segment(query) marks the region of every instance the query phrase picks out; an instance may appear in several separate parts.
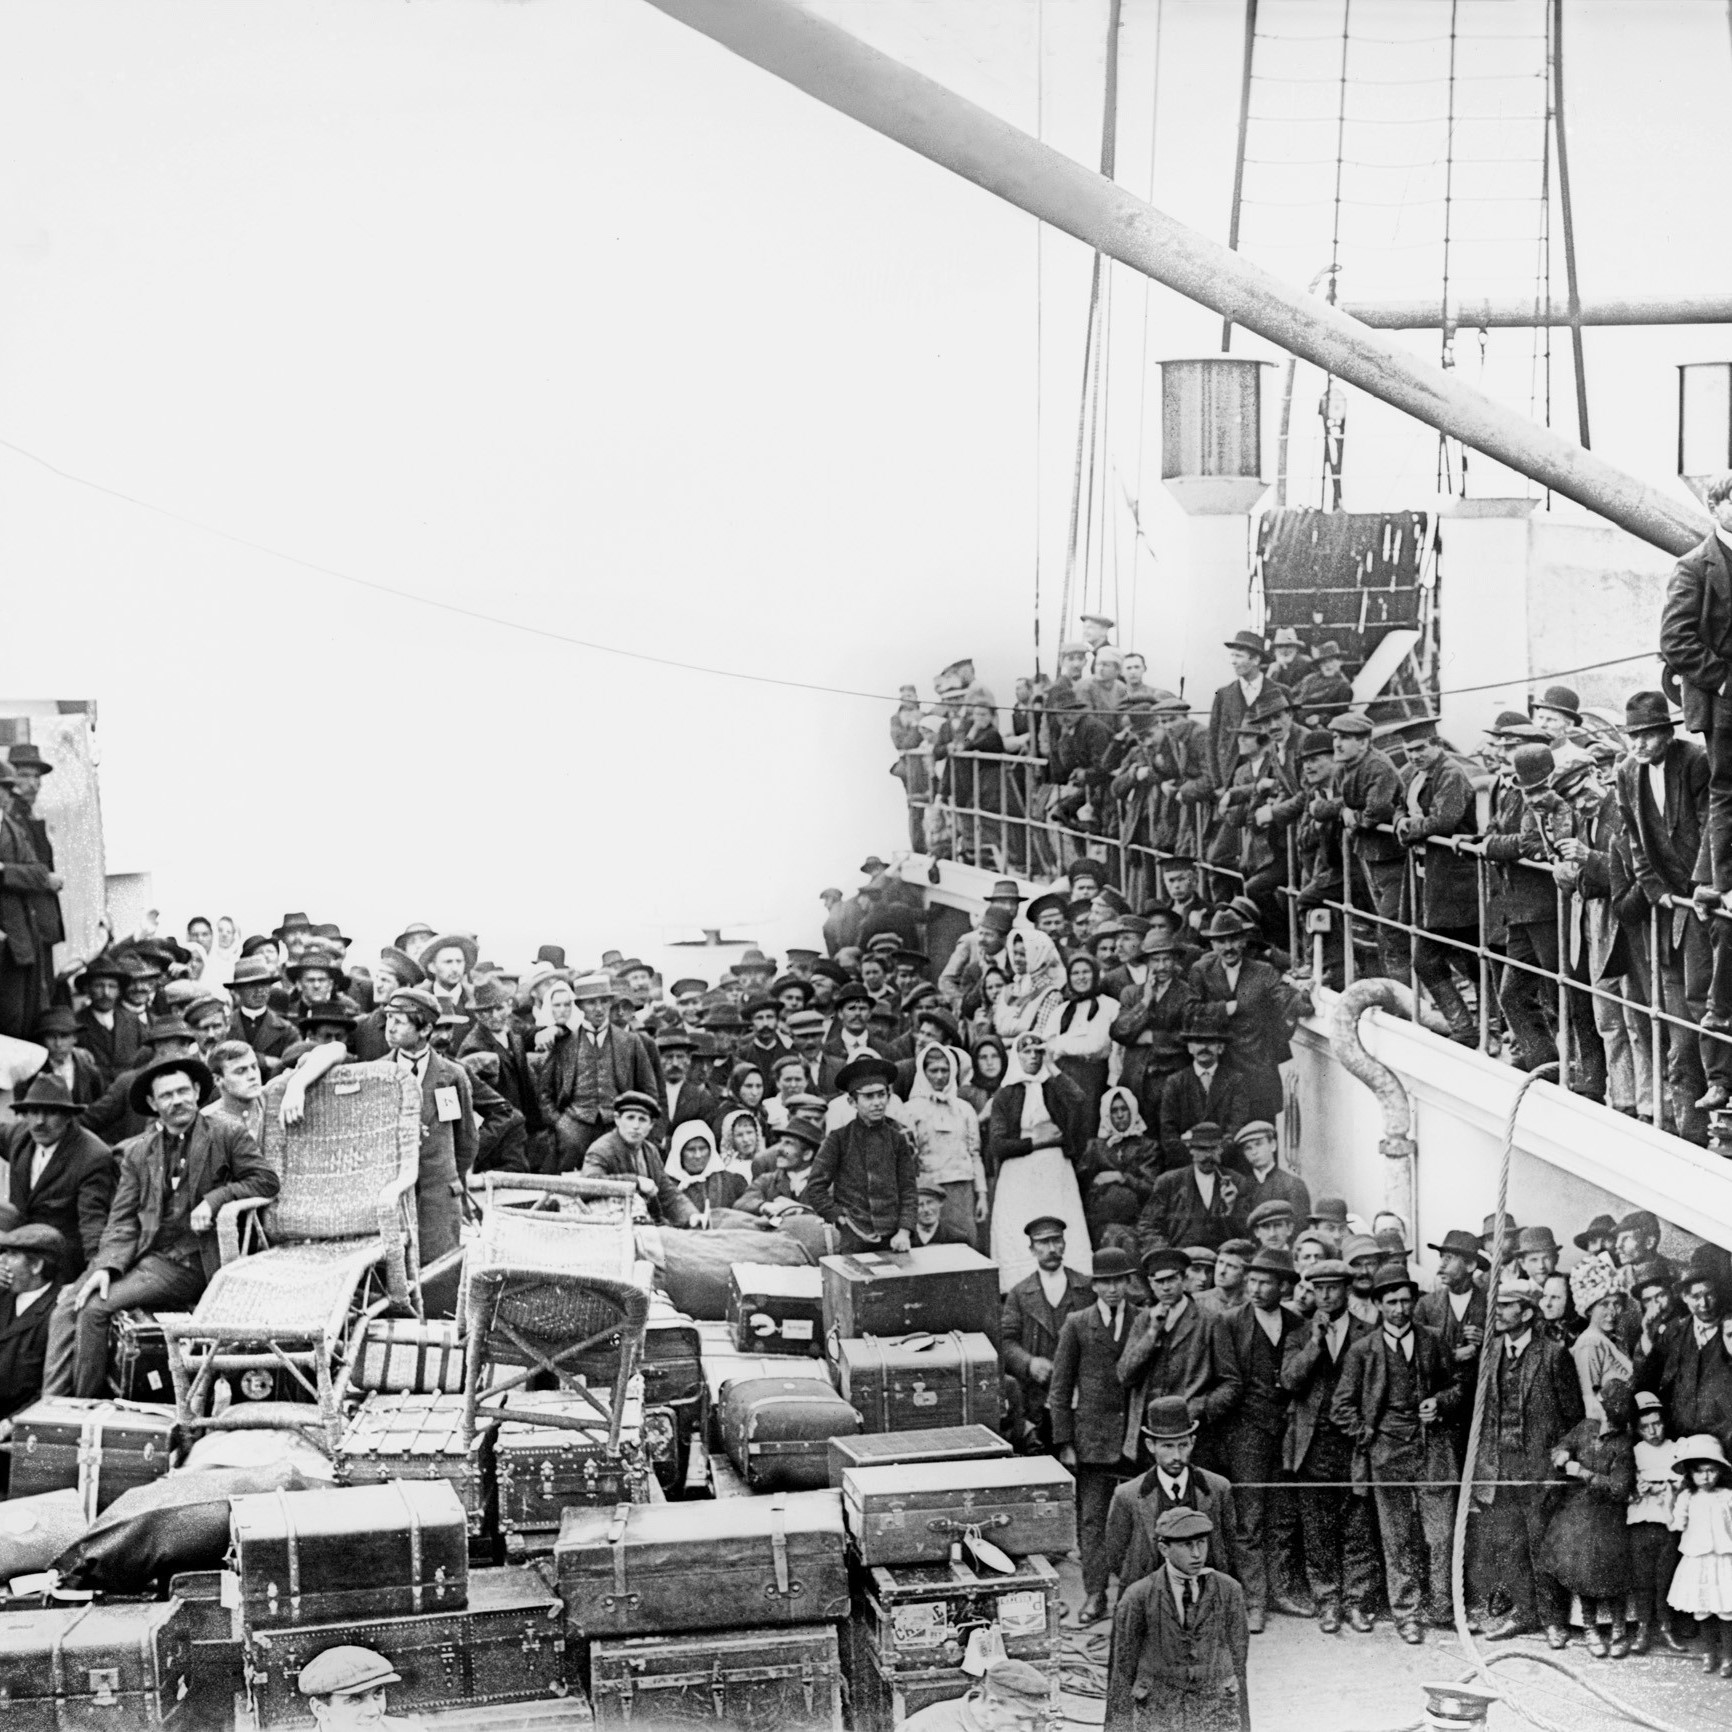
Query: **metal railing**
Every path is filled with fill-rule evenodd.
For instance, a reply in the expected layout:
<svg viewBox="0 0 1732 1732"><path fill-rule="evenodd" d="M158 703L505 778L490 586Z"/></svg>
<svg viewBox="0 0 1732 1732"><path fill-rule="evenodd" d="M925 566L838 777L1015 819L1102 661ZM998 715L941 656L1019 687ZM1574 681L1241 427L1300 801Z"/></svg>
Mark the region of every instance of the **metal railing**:
<svg viewBox="0 0 1732 1732"><path fill-rule="evenodd" d="M1700 1023L1667 1007L1661 921L1680 910L1693 920L1705 917L1700 905L1670 894L1648 908L1644 929L1624 928L1629 944L1643 947L1643 968L1622 975L1623 992L1589 978L1594 964L1583 912L1593 899L1555 882L1549 861L1489 861L1483 836L1428 837L1422 849L1404 846L1400 866L1403 915L1381 911L1353 829L1341 831L1342 883L1339 897L1307 893L1306 908L1327 911L1328 929L1308 930L1301 895L1296 826L1288 825L1284 879L1272 888L1285 904L1290 952L1296 967L1308 952L1312 978L1325 978L1330 940L1339 922L1341 983L1349 986L1360 972L1360 946L1381 954L1385 932L1406 935L1406 972L1417 988L1425 986L1414 967L1422 943L1459 955L1474 984L1476 1049L1492 1052L1500 1017L1511 1040L1502 1000L1517 975L1547 982L1562 1086L1579 1089L1582 1079L1574 1071L1574 1004L1615 1006L1634 1069L1635 1110L1659 1127L1673 1117L1668 1099L1667 1038L1698 1040ZM1168 848L1124 838L1119 801L1106 800L1083 828L1056 814L1065 785L1048 782L1044 756L953 751L931 766L919 806L929 851L1040 881L1063 876L1081 857L1095 860L1136 900L1139 882L1160 893L1174 858L1194 859L1209 879L1231 882L1244 889L1247 872L1221 857L1216 796L1176 810ZM1497 941L1495 873L1513 870L1543 872L1555 897L1556 969L1514 954ZM1473 859L1475 878L1473 941L1409 917L1424 906L1422 856L1433 849ZM1673 970L1682 970L1681 944L1674 944ZM1586 965L1572 969L1572 950ZM1392 837L1391 825L1370 827Z"/></svg>

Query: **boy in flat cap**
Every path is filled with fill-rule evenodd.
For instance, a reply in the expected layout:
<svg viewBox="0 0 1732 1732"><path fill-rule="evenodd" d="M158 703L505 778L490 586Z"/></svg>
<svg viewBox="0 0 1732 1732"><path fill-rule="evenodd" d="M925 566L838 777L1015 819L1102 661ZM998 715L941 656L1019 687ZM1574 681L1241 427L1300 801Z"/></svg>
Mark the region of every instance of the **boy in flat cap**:
<svg viewBox="0 0 1732 1732"><path fill-rule="evenodd" d="M69 1246L61 1234L49 1225L25 1223L0 1233L0 1420L19 1410L41 1396L46 1362L49 1325L64 1275ZM4 1483L4 1468L0 1468L0 1484Z"/></svg>
<svg viewBox="0 0 1732 1732"><path fill-rule="evenodd" d="M300 1670L297 1686L321 1732L420 1732L420 1720L386 1714L385 1688L403 1680L384 1656L357 1645L341 1645L321 1651Z"/></svg>
<svg viewBox="0 0 1732 1732"><path fill-rule="evenodd" d="M1205 1563L1214 1522L1200 1511L1176 1506L1164 1512L1155 1527L1163 1565L1122 1594L1115 1615L1104 1722L1105 1732L1251 1732L1247 1673L1248 1637L1243 1594L1237 1582Z"/></svg>

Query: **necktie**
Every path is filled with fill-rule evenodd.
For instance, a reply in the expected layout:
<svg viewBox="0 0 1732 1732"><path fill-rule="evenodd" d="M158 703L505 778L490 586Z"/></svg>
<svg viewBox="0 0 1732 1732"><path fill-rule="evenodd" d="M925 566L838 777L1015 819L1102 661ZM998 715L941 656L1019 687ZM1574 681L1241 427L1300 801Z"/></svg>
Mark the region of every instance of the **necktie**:
<svg viewBox="0 0 1732 1732"><path fill-rule="evenodd" d="M1188 1627L1191 1623L1195 1600L1195 1585L1192 1579L1186 1577L1181 1584L1182 1622Z"/></svg>

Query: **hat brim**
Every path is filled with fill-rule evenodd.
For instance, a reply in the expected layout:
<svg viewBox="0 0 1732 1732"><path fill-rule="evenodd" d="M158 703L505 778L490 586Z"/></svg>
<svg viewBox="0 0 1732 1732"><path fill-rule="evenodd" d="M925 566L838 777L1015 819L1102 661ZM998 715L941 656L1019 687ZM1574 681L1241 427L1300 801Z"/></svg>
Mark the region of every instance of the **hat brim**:
<svg viewBox="0 0 1732 1732"><path fill-rule="evenodd" d="M193 1079L199 1090L199 1107L204 1107L214 1099L217 1092L215 1080L207 1065L197 1057L158 1060L139 1073L128 1090L128 1102L133 1111L141 1117L154 1119L154 1112L150 1103L150 1092L157 1077L172 1072L184 1072Z"/></svg>

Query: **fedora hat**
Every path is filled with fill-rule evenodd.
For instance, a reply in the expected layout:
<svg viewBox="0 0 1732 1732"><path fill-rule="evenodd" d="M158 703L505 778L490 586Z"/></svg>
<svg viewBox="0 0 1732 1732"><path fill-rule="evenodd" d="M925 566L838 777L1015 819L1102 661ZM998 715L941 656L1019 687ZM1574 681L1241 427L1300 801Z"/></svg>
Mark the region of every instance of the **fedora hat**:
<svg viewBox="0 0 1732 1732"><path fill-rule="evenodd" d="M33 1040L48 1035L77 1035L80 1027L77 1016L68 1005L51 1005L36 1017L31 1030Z"/></svg>
<svg viewBox="0 0 1732 1732"><path fill-rule="evenodd" d="M133 977L133 971L127 959L109 950L100 954L87 963L74 981L75 991L86 992L88 982L97 978L109 978L128 983Z"/></svg>
<svg viewBox="0 0 1732 1732"><path fill-rule="evenodd" d="M1303 648L1302 642L1296 630L1289 626L1284 626L1277 629L1272 640L1272 648L1288 647Z"/></svg>
<svg viewBox="0 0 1732 1732"><path fill-rule="evenodd" d="M1235 633L1233 637L1224 641L1224 648L1243 650L1258 656L1260 660L1267 661L1270 653L1264 638L1259 633L1246 629Z"/></svg>
<svg viewBox="0 0 1732 1732"><path fill-rule="evenodd" d="M1653 690L1641 690L1630 695L1625 704L1625 731L1630 734L1658 730L1672 731L1678 724L1664 693Z"/></svg>
<svg viewBox="0 0 1732 1732"><path fill-rule="evenodd" d="M52 773L54 767L38 750L34 744L27 742L19 742L8 746L7 761L14 771L30 771L42 776Z"/></svg>
<svg viewBox="0 0 1732 1732"><path fill-rule="evenodd" d="M329 1002L308 1007L297 1017L297 1024L303 1031L320 1026L336 1026L351 1030L357 1026L358 1019L348 1000L335 998ZM459 1016L459 1022L467 1020Z"/></svg>
<svg viewBox="0 0 1732 1732"><path fill-rule="evenodd" d="M814 1151L821 1146L827 1133L824 1126L815 1119L799 1113L791 1115L779 1134L783 1137L791 1137Z"/></svg>
<svg viewBox="0 0 1732 1732"><path fill-rule="evenodd" d="M1314 661L1318 663L1332 659L1339 660L1343 659L1343 652L1338 642L1332 639L1325 639L1314 644L1310 652Z"/></svg>
<svg viewBox="0 0 1732 1732"><path fill-rule="evenodd" d="M1489 1261L1481 1251L1479 1241L1470 1231L1463 1229L1453 1229L1446 1232L1440 1241L1427 1245L1428 1249L1440 1254L1453 1253L1465 1259L1471 1264L1483 1270L1489 1267Z"/></svg>
<svg viewBox="0 0 1732 1732"><path fill-rule="evenodd" d="M1531 1253L1556 1252L1561 1250L1550 1226L1523 1226L1517 1234L1516 1247L1517 1255L1526 1255Z"/></svg>
<svg viewBox="0 0 1732 1732"><path fill-rule="evenodd" d="M456 948L463 954L466 973L473 970L479 957L477 941L467 934L455 933L445 933L431 938L422 948L420 953L429 966L440 951L449 948Z"/></svg>
<svg viewBox="0 0 1732 1732"><path fill-rule="evenodd" d="M1240 914L1230 907L1222 907L1215 911L1201 935L1208 940L1223 939L1245 936L1251 929Z"/></svg>
<svg viewBox="0 0 1732 1732"><path fill-rule="evenodd" d="M508 1007L512 1002L511 997L495 980L485 979L474 987L471 1008L477 1011L489 1010Z"/></svg>
<svg viewBox="0 0 1732 1732"><path fill-rule="evenodd" d="M1177 1396L1154 1396L1146 1402L1141 1424L1142 1432L1152 1439L1178 1439L1194 1435L1198 1428L1197 1422L1191 1417L1185 1398Z"/></svg>
<svg viewBox="0 0 1732 1732"><path fill-rule="evenodd" d="M1014 901L1020 904L1025 899L1017 882L1006 878L999 878L986 894L986 901Z"/></svg>
<svg viewBox="0 0 1732 1732"><path fill-rule="evenodd" d="M277 980L277 972L256 955L243 958L236 963L229 985L231 990L254 985L271 985Z"/></svg>
<svg viewBox="0 0 1732 1732"><path fill-rule="evenodd" d="M1252 1258L1247 1268L1248 1273L1253 1272L1270 1274L1285 1280L1297 1281L1297 1271L1290 1253L1285 1250L1268 1247L1260 1247Z"/></svg>
<svg viewBox="0 0 1732 1732"><path fill-rule="evenodd" d="M1600 1214L1591 1221L1583 1231L1573 1236L1573 1243L1577 1249L1586 1251L1594 1238L1616 1238L1617 1222L1608 1214Z"/></svg>
<svg viewBox="0 0 1732 1732"><path fill-rule="evenodd" d="M1541 695L1530 702L1530 710L1546 709L1565 716L1572 725L1579 725L1582 719L1579 696L1573 689L1562 685L1555 685L1545 689Z"/></svg>
<svg viewBox="0 0 1732 1732"><path fill-rule="evenodd" d="M83 1107L73 1099L71 1092L59 1078L44 1071L37 1074L22 1094L15 1097L12 1104L15 1111L37 1110L58 1112L73 1116L81 1115Z"/></svg>
<svg viewBox="0 0 1732 1732"><path fill-rule="evenodd" d="M1186 1006L1182 1016L1180 1034L1181 1040L1203 1039L1221 1041L1228 1039L1224 1006L1214 1001L1196 1001Z"/></svg>
<svg viewBox="0 0 1732 1732"><path fill-rule="evenodd" d="M271 936L280 941L291 931L310 931L314 928L310 917L305 911L292 911L285 914L281 923L272 930Z"/></svg>
<svg viewBox="0 0 1732 1732"><path fill-rule="evenodd" d="M1418 1283L1404 1262L1392 1260L1379 1265L1372 1278L1372 1292L1374 1297L1381 1297L1385 1292L1404 1286L1418 1294Z"/></svg>
<svg viewBox="0 0 1732 1732"><path fill-rule="evenodd" d="M380 961L388 964L401 986L418 986L424 983L427 971L401 945L382 946L379 956Z"/></svg>
<svg viewBox="0 0 1732 1732"><path fill-rule="evenodd" d="M215 1080L207 1066L197 1057L158 1060L142 1070L134 1077L128 1092L129 1104L134 1113L146 1118L155 1117L150 1102L151 1090L157 1077L171 1073L183 1073L190 1077L197 1088L200 1108L210 1103L216 1093Z"/></svg>

